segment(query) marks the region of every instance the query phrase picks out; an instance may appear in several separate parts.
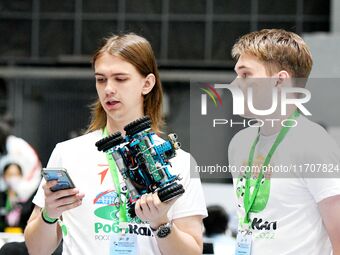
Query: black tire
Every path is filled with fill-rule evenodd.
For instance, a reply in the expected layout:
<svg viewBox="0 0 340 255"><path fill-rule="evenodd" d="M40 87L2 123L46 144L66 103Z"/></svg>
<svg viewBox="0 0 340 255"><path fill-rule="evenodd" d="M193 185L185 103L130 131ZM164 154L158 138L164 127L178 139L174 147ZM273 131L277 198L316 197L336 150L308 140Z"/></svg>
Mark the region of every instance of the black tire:
<svg viewBox="0 0 340 255"><path fill-rule="evenodd" d="M179 184L175 182L171 184L162 188L158 191L158 195L161 201L164 202L165 202L178 196L179 196L185 192L185 191L182 184ZM136 217L135 208L135 203L131 204L132 203L128 202L128 212L131 218L132 218Z"/></svg>
<svg viewBox="0 0 340 255"><path fill-rule="evenodd" d="M115 146L119 145L120 144L124 141L124 138L123 138L121 133L119 132L117 132L113 134L100 140L96 142L96 146L99 151L104 151L104 152Z"/></svg>
<svg viewBox="0 0 340 255"><path fill-rule="evenodd" d="M185 191L182 184L179 184L175 182L171 184L162 188L158 191L158 195L161 201L164 202L165 202L180 195L184 193Z"/></svg>
<svg viewBox="0 0 340 255"><path fill-rule="evenodd" d="M126 130L126 135L132 136L144 130L151 128L151 120L148 116L144 116L144 117L138 119L130 123L124 127L125 132Z"/></svg>

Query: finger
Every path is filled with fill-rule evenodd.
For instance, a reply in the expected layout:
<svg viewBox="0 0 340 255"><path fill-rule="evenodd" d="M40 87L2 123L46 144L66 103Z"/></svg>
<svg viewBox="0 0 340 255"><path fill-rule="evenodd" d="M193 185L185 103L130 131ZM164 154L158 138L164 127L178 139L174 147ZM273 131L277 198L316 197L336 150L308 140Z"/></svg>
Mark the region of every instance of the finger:
<svg viewBox="0 0 340 255"><path fill-rule="evenodd" d="M72 208L79 206L82 202L84 195L85 194L77 194L75 195L61 198L56 200L50 198L46 198L45 203L45 208L50 216L53 218L57 218L60 217L63 212Z"/></svg>
<svg viewBox="0 0 340 255"><path fill-rule="evenodd" d="M45 203L45 208L50 216L53 218L57 218L68 208L67 206L69 205L80 204L82 203L82 199L77 199L76 196L72 196L74 197L69 197L63 198L59 200L52 202L54 203L48 203L50 204Z"/></svg>
<svg viewBox="0 0 340 255"><path fill-rule="evenodd" d="M145 194L144 194L136 201L139 202L140 207L146 203Z"/></svg>
<svg viewBox="0 0 340 255"><path fill-rule="evenodd" d="M135 204L135 210L136 216L143 220L145 217L143 213L142 209L140 205L140 199L138 199Z"/></svg>
<svg viewBox="0 0 340 255"><path fill-rule="evenodd" d="M66 189L53 192L53 197L54 199L58 199L64 197L71 196L75 195L79 193L79 189L75 188L73 189Z"/></svg>
<svg viewBox="0 0 340 255"><path fill-rule="evenodd" d="M158 216L159 212L158 208L154 205L154 194L150 193L148 194L146 194L145 197L146 205L149 207L146 209L145 210L142 206L143 212L143 213L147 219L150 219L156 217L154 216Z"/></svg>
<svg viewBox="0 0 340 255"><path fill-rule="evenodd" d="M161 208L166 204L162 202L159 198L158 193L154 193L153 199L154 201L154 206L158 209L156 210L161 210Z"/></svg>
<svg viewBox="0 0 340 255"><path fill-rule="evenodd" d="M80 193L76 194L76 195L78 199L83 199L85 196L85 194L83 193Z"/></svg>
<svg viewBox="0 0 340 255"><path fill-rule="evenodd" d="M45 193L45 194L49 194L53 192L49 189L54 186L58 183L56 180L51 180L53 181L49 181L43 184L42 187Z"/></svg>
<svg viewBox="0 0 340 255"><path fill-rule="evenodd" d="M154 203L154 205L158 208L162 203L162 201L160 200L157 192L155 192L153 197Z"/></svg>
<svg viewBox="0 0 340 255"><path fill-rule="evenodd" d="M77 189L69 189L67 190L62 190L45 194L45 206L50 208L54 208L56 207L55 204L57 200L61 198L66 197L77 195L79 194L79 190ZM79 198L83 199L84 194L81 194Z"/></svg>
<svg viewBox="0 0 340 255"><path fill-rule="evenodd" d="M166 205L167 206L171 207L176 201L178 197L176 197L165 202L162 202L159 198L158 193L154 193L154 204L157 209L160 210L162 206Z"/></svg>
<svg viewBox="0 0 340 255"><path fill-rule="evenodd" d="M155 204L155 195L157 194L153 194L151 193L147 195L146 198L146 202L149 208L151 213L158 213L158 209Z"/></svg>
<svg viewBox="0 0 340 255"><path fill-rule="evenodd" d="M54 206L58 208L58 207L62 207L62 206L74 203L78 201L80 201L83 199L79 199L75 194L74 196L70 196L61 198L55 201Z"/></svg>
<svg viewBox="0 0 340 255"><path fill-rule="evenodd" d="M150 205L154 203L153 194L151 193L147 194L145 194L145 198L144 198L147 204L149 205L150 203Z"/></svg>
<svg viewBox="0 0 340 255"><path fill-rule="evenodd" d="M68 210L75 208L81 205L82 204L82 200L77 200L77 201L71 204L65 205L58 207L58 211L62 212L61 213Z"/></svg>
<svg viewBox="0 0 340 255"><path fill-rule="evenodd" d="M140 206L144 214L149 211L150 211L150 209L147 203L147 194L143 194L141 198L140 199Z"/></svg>

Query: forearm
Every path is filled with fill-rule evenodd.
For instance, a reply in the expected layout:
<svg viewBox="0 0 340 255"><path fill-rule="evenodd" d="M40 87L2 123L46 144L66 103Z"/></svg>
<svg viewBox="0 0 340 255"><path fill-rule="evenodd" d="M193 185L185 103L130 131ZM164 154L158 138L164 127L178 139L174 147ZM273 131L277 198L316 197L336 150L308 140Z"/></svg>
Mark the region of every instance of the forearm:
<svg viewBox="0 0 340 255"><path fill-rule="evenodd" d="M337 227L335 223L334 226L335 227L328 227L328 231L329 235L332 245L333 253L332 255L340 255L340 233L339 224ZM338 222L337 216L334 220L336 222ZM338 211L339 213L339 210Z"/></svg>
<svg viewBox="0 0 340 255"><path fill-rule="evenodd" d="M340 255L340 244L335 244L334 242L332 243L333 249L333 254L331 255Z"/></svg>
<svg viewBox="0 0 340 255"><path fill-rule="evenodd" d="M53 224L47 224L42 220L41 216L37 216L37 217L31 220L27 226L24 233L25 237L25 241L30 255L41 254L52 254L55 250L59 244L61 240L61 235L58 234L58 229L59 227L57 223Z"/></svg>
<svg viewBox="0 0 340 255"><path fill-rule="evenodd" d="M192 236L189 234L182 231L177 227L175 223L174 223L172 227L171 233L168 236L164 238L158 238L156 235L156 239L159 247L162 253L162 255L184 255L182 254L191 255L195 255L202 254L203 241L201 240L197 240Z"/></svg>
<svg viewBox="0 0 340 255"><path fill-rule="evenodd" d="M322 219L332 245L333 251L333 255L340 255L340 224L339 220L340 206L340 195L336 195L324 199L318 203L319 208Z"/></svg>

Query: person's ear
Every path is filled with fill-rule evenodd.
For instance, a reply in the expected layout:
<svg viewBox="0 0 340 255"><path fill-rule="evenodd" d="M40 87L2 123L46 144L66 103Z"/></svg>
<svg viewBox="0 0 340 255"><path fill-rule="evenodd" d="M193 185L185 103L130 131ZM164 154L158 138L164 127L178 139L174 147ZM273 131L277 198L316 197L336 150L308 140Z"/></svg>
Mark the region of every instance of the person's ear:
<svg viewBox="0 0 340 255"><path fill-rule="evenodd" d="M276 76L277 80L276 86L279 87L277 86L281 86L290 78L291 78L290 74L286 71L284 70L282 70L278 72Z"/></svg>
<svg viewBox="0 0 340 255"><path fill-rule="evenodd" d="M153 88L156 82L156 78L154 74L151 73L149 74L145 77L145 81L142 89L142 95L147 95Z"/></svg>

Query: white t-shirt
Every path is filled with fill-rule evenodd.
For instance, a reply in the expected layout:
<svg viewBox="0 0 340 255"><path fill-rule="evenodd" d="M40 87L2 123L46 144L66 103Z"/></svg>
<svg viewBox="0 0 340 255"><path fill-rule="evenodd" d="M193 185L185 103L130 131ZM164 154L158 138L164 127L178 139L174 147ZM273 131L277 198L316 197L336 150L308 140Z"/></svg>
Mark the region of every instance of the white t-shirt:
<svg viewBox="0 0 340 255"><path fill-rule="evenodd" d="M272 172L271 176L267 177L266 181L262 181L259 198L257 202L257 212L250 212L251 227L253 231L252 255L265 255L269 254L288 255L331 255L331 244L318 209L318 203L328 197L340 194L340 171L336 171L324 178L328 173L316 173L319 165L327 164L327 168L339 169L340 165L340 151L336 144L330 138L323 128L300 115L297 127L291 128L275 152L270 162L270 166L277 167L285 166L285 170L290 168L290 172L282 174L280 168ZM229 147L229 157L230 165L239 169L247 164L250 148L257 135L258 129L250 127L241 131L234 136ZM269 136L261 136L255 150L254 165L262 165L264 160L275 140L277 135ZM243 199L245 179L234 178L234 187L237 200L238 215L240 219L244 217ZM303 171L293 171L294 167ZM306 164L310 164L307 169Z"/></svg>
<svg viewBox="0 0 340 255"><path fill-rule="evenodd" d="M69 233L67 238L64 238L63 249L63 254L72 255L78 255L109 254L109 242L110 236L116 229L114 222L119 220L118 211L113 204L118 201L111 175L108 169L108 163L105 153L99 152L94 144L103 137L100 130L57 144L49 160L48 167L62 167L66 168L75 185L80 191L85 193L82 205L78 207L63 213L63 221L67 227ZM190 154L178 149L176 157L171 160L172 165L171 174L180 174L183 179L181 181L185 189L185 193L178 199L170 209L168 215L170 219L174 219L189 216L198 215L207 216L207 213L201 184L199 179L190 179ZM148 224L137 224L135 221L128 224L129 232L137 236L138 250L139 255L157 255L161 254L158 248L155 238ZM44 207L44 194L41 185L33 201L38 207ZM121 196L125 196L126 192L124 183L120 176L121 184Z"/></svg>
<svg viewBox="0 0 340 255"><path fill-rule="evenodd" d="M236 242L235 238L231 237L230 235L224 234L218 234L207 238L209 237L204 238L204 242L207 243L212 243L213 245L213 247L214 255L234 255Z"/></svg>

